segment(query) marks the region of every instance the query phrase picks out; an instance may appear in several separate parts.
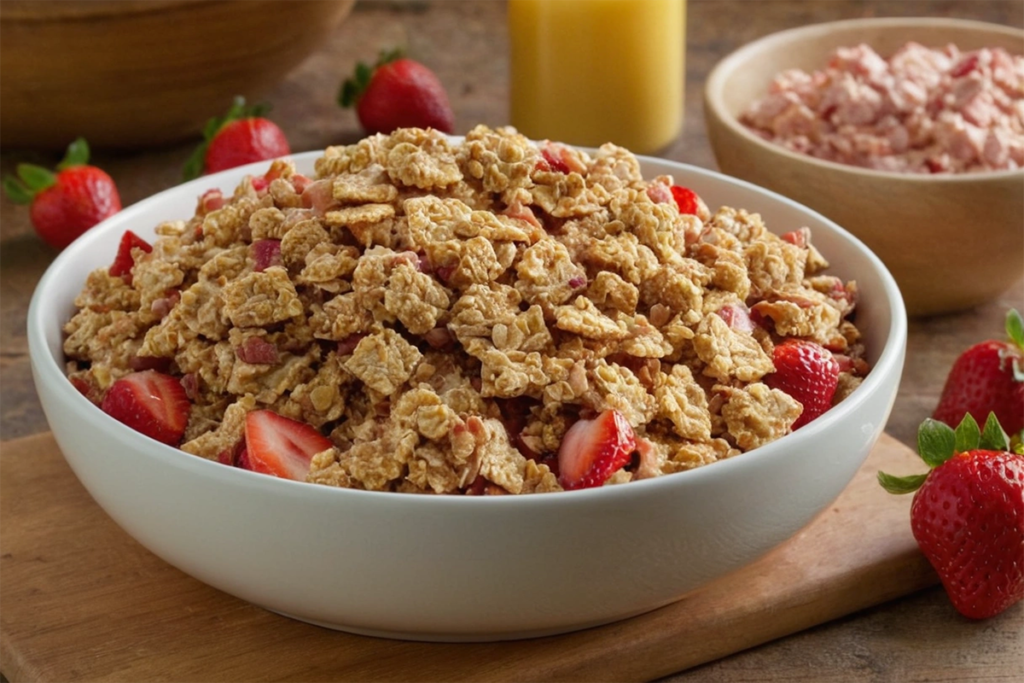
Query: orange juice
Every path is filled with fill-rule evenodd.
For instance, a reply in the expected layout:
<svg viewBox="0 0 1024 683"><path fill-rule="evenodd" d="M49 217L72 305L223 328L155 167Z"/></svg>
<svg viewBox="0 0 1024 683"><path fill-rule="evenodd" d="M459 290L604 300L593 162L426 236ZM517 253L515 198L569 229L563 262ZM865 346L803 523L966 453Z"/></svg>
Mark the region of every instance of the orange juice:
<svg viewBox="0 0 1024 683"><path fill-rule="evenodd" d="M555 140L583 146L598 146L608 141L642 154L653 153L669 144L680 133L683 117L683 100L685 44L685 0L508 0L511 82L511 124L529 138Z"/></svg>

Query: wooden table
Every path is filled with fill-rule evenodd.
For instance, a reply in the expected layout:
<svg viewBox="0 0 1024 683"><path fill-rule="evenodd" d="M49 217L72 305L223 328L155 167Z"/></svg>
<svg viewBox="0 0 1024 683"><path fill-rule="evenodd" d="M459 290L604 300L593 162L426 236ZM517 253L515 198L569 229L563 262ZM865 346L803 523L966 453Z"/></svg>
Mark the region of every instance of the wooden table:
<svg viewBox="0 0 1024 683"><path fill-rule="evenodd" d="M449 92L456 114L456 132L464 132L477 123L507 125L508 97L507 37L503 2L462 0L458 2L363 2L337 31L337 37L271 90L266 100L273 104L272 117L282 126L296 152L357 140L362 135L353 113L339 109L333 100L339 83L351 72L357 59L371 60L381 47L404 43L409 53L434 68ZM967 622L954 612L941 588L935 588L671 677L673 682L812 680L871 681L1016 681L1024 666L1024 604L983 623ZM705 134L700 99L705 76L719 59L743 43L784 28L844 18L911 15L968 18L1024 27L1024 5L1017 0L916 0L855 2L842 0L689 0L685 132L661 156L710 168L716 168ZM7 440L48 429L32 384L25 333L25 317L32 290L55 253L34 236L26 210L3 199L0 205L0 437ZM887 432L913 446L917 425L935 406L947 371L958 353L971 344L1001 333L1003 317L1008 306L1024 310L1024 283L1019 283L994 302L969 312L911 321L906 368ZM193 142L130 153L94 150L94 160L116 180L125 206L176 184ZM0 151L0 173L9 175L22 160L53 166L60 155L33 150L4 149Z"/></svg>

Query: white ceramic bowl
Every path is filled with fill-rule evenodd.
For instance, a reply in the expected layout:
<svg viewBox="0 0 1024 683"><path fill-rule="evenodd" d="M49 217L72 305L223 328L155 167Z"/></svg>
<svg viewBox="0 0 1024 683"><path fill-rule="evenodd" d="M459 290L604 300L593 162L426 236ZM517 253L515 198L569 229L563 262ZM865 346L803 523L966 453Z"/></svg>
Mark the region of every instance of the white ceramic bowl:
<svg viewBox="0 0 1024 683"><path fill-rule="evenodd" d="M642 159L646 177L669 173L715 207L723 204L755 210L778 232L809 225L817 247L832 260L834 273L859 282L861 302L856 321L864 334L873 370L861 386L840 405L796 433L748 454L683 473L611 487L559 493L496 497L442 497L345 490L273 478L207 461L152 441L105 415L75 390L63 375L61 328L89 271L112 261L120 235L129 228L148 238L159 220L189 217L201 192L214 185L230 192L246 173L263 173L265 163L239 168L184 184L127 208L78 240L57 258L38 285L29 310L28 333L34 377L46 415L68 463L94 498L118 524L150 551L201 581L265 608L306 621L355 633L424 640L499 640L553 634L605 623L658 608L709 581L751 562L794 534L837 497L867 456L886 423L900 380L906 341L906 316L898 288L880 261L856 239L826 219L785 198L715 173L662 160ZM299 169L310 174L316 153L294 156Z"/></svg>

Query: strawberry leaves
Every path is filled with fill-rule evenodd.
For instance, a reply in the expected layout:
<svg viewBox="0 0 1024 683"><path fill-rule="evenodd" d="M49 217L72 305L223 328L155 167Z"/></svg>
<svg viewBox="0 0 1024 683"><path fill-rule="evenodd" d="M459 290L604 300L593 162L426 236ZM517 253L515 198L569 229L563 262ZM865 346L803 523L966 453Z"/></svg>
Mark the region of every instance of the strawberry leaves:
<svg viewBox="0 0 1024 683"><path fill-rule="evenodd" d="M11 201L18 204L29 204L38 193L56 184L58 175L43 167L34 164L22 163L16 166L16 176L7 176L3 181L3 189ZM84 138L79 137L70 144L63 159L56 167L58 171L87 164L90 156L89 146Z"/></svg>
<svg viewBox="0 0 1024 683"><path fill-rule="evenodd" d="M204 140L193 152L186 162L183 171L183 180L188 181L203 175L207 160L207 153L211 144L220 131L231 122L249 118L262 118L270 111L270 105L265 103L247 104L245 98L237 95L225 115L211 117L204 126L202 133Z"/></svg>
<svg viewBox="0 0 1024 683"><path fill-rule="evenodd" d="M1015 346L1018 350L1024 350L1024 320L1019 312L1014 309L1010 309L1007 314L1005 326L1006 332L1011 344ZM1024 366L1019 355L1014 355L1011 361L1013 378L1019 382L1024 382Z"/></svg>
<svg viewBox="0 0 1024 683"><path fill-rule="evenodd" d="M929 467L929 473L901 477L878 472L877 478L881 486L891 494L905 494L917 491L924 482L930 472L939 467L956 454L978 449L996 451L1008 451L1010 444L1008 437L1001 427L994 413L990 413L982 430L970 414L966 415L955 430L944 423L931 418L926 419L919 428L917 441L919 455Z"/></svg>

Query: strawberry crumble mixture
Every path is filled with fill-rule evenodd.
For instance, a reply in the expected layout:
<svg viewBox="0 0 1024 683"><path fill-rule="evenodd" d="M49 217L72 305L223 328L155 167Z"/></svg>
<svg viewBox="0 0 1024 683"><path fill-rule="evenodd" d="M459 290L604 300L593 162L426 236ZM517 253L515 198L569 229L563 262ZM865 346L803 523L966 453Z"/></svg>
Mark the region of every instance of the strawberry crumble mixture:
<svg viewBox="0 0 1024 683"><path fill-rule="evenodd" d="M885 60L867 45L838 48L825 68L811 73L796 69L784 71L773 80L767 96L755 102L742 116L740 121L768 140L816 158L883 171L913 173L960 173L1024 168L1024 57L998 48L961 52L954 44L934 50L911 41Z"/></svg>
<svg viewBox="0 0 1024 683"><path fill-rule="evenodd" d="M153 245L127 231L112 267L92 271L65 328L69 378L79 390L116 419L196 456L279 476L338 487L419 493L520 494L613 484L679 472L737 455L782 437L848 395L869 370L852 320L857 287L824 272L828 264L799 225L781 236L769 232L758 215L725 206L712 214L698 196L666 176L645 180L634 155L609 143L590 156L558 143L533 143L512 130L480 127L457 143L432 130L406 129L326 150L307 179L287 160L274 161L265 175L245 178L229 198L214 190L202 195L193 218L160 224ZM812 365L813 378L798 375Z"/></svg>

